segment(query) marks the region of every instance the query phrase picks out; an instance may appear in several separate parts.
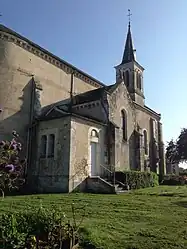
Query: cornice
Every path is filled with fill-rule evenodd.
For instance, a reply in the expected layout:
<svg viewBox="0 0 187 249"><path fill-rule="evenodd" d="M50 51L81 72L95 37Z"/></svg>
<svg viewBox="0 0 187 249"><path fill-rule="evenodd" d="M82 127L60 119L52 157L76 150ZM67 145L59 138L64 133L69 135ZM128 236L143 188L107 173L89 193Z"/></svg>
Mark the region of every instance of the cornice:
<svg viewBox="0 0 187 249"><path fill-rule="evenodd" d="M138 104L134 101L133 101L136 108L143 111L148 113L150 116L150 114L154 116L156 119L160 121L161 117L161 114L159 114L154 111L148 107L144 105L145 106L142 106Z"/></svg>
<svg viewBox="0 0 187 249"><path fill-rule="evenodd" d="M73 105L73 109L78 110L86 108L88 109L95 108L95 107L100 105L100 101L96 100L97 101L88 102L86 103Z"/></svg>
<svg viewBox="0 0 187 249"><path fill-rule="evenodd" d="M9 42L11 42L22 48L27 51L37 56L51 64L63 70L67 73L72 73L78 78L84 81L89 84L99 88L105 86L103 83L97 80L96 79L80 70L67 62L54 55L48 51L36 44L24 37L18 34L12 30L2 25L0 25L0 39Z"/></svg>

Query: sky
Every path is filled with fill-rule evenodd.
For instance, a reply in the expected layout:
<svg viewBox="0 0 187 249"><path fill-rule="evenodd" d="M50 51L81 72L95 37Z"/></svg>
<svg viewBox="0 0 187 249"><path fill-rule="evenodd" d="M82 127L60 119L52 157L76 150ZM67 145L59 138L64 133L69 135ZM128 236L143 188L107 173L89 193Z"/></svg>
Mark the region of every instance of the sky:
<svg viewBox="0 0 187 249"><path fill-rule="evenodd" d="M108 85L115 83L115 71L114 66L118 65L121 61L127 32L128 18L128 8L132 11L131 23L133 40L137 53L137 61L145 68L144 75L144 89L147 105L162 115L164 143L168 141L172 138L176 139L180 132L181 128L187 127L187 115L186 110L187 104L187 100L186 96L187 92L187 51L186 47L187 41L187 0L156 0L158 1L144 0L140 1L136 0L34 0L30 1L20 0L0 0L0 12L2 15L0 22L77 67Z"/></svg>

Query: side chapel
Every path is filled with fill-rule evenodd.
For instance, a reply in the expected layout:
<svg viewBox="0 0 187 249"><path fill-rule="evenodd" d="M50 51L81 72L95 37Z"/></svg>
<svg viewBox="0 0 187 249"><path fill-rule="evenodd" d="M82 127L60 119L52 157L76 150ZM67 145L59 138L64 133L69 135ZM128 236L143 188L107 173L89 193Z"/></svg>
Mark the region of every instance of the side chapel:
<svg viewBox="0 0 187 249"><path fill-rule="evenodd" d="M145 105L143 74L144 69L137 60L132 40L131 27L129 22L125 47L121 63L115 67L116 73L116 83L109 85L104 84L59 58L3 25L0 25L0 105L5 110L0 118L0 133L2 138L7 138L13 129L17 130L24 142L25 153L28 159L27 176L29 185L38 192L71 192L87 178L98 177L102 179L107 172L130 170L145 171L152 171L162 175L165 174L164 147L162 133L161 115Z"/></svg>

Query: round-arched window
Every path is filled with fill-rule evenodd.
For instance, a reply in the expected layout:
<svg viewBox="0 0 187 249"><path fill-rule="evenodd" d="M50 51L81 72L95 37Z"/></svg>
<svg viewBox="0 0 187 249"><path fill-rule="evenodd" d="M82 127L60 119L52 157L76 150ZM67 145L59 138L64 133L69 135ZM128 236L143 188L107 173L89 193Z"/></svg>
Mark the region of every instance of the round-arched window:
<svg viewBox="0 0 187 249"><path fill-rule="evenodd" d="M142 88L142 80L141 75L138 71L136 74L136 81L137 87L140 91Z"/></svg>
<svg viewBox="0 0 187 249"><path fill-rule="evenodd" d="M91 137L97 137L98 139L98 135L97 131L93 129L91 132Z"/></svg>

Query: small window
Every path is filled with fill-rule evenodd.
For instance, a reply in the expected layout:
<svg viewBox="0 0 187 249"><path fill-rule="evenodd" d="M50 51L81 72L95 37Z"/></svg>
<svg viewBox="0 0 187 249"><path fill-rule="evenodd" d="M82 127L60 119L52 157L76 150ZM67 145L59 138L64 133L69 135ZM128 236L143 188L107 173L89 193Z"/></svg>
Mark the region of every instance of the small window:
<svg viewBox="0 0 187 249"><path fill-rule="evenodd" d="M142 83L141 75L140 73L139 76L139 87L140 91L142 88L142 84L141 81Z"/></svg>
<svg viewBox="0 0 187 249"><path fill-rule="evenodd" d="M122 132L123 140L125 140L126 142L127 138L127 116L125 110L123 110L121 111L122 125Z"/></svg>
<svg viewBox="0 0 187 249"><path fill-rule="evenodd" d="M55 135L54 134L50 134L49 136L48 145L48 157L54 157L54 153L55 139Z"/></svg>
<svg viewBox="0 0 187 249"><path fill-rule="evenodd" d="M148 153L148 143L147 136L147 132L145 129L143 132L143 144L146 156Z"/></svg>
<svg viewBox="0 0 187 249"><path fill-rule="evenodd" d="M123 78L125 79L123 79L126 86L129 87L129 83L130 83L129 79L130 81L129 72L128 70L123 73Z"/></svg>
<svg viewBox="0 0 187 249"><path fill-rule="evenodd" d="M125 72L126 86L129 87L129 71L127 71Z"/></svg>
<svg viewBox="0 0 187 249"><path fill-rule="evenodd" d="M98 134L96 130L92 130L91 133L91 137L98 137Z"/></svg>
<svg viewBox="0 0 187 249"><path fill-rule="evenodd" d="M45 157L46 157L47 142L47 136L45 135L44 134L41 138L41 143L40 152L40 156L44 158Z"/></svg>
<svg viewBox="0 0 187 249"><path fill-rule="evenodd" d="M136 74L136 81L137 87L140 91L142 89L142 85L141 80L142 82L141 75L138 71Z"/></svg>
<svg viewBox="0 0 187 249"><path fill-rule="evenodd" d="M153 123L153 137L156 138L156 128L157 130L156 126L157 124L156 120L153 119L152 121Z"/></svg>

